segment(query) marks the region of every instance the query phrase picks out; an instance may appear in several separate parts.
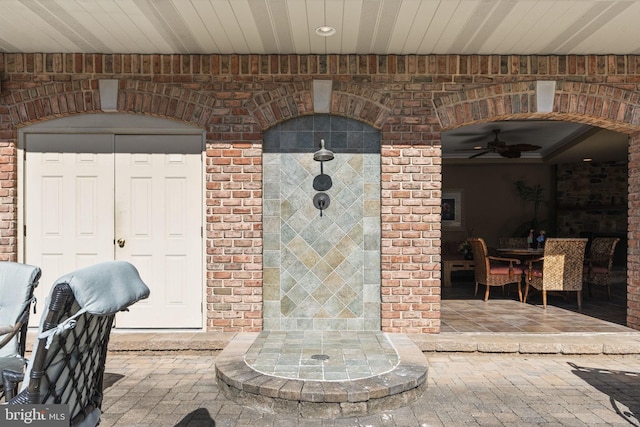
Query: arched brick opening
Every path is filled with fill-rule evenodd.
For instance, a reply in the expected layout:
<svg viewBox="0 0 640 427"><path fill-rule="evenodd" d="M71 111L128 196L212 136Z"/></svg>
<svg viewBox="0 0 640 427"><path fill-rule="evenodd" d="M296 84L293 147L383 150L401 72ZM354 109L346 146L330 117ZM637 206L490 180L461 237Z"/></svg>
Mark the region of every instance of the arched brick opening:
<svg viewBox="0 0 640 427"><path fill-rule="evenodd" d="M381 323L383 332L436 333L440 331L439 257L438 246L431 242L439 238L440 224L437 212L439 204L433 202L433 193L439 191L434 174L440 174L440 150L434 137L437 124L431 108L425 108L425 117L399 117L401 100L387 92L376 91L366 84L334 81L331 102L331 113L364 122L381 130L381 165L382 179L381 212L382 243ZM258 95L244 105L264 130L284 120L314 113L312 98L312 81L282 86L271 92Z"/></svg>
<svg viewBox="0 0 640 427"><path fill-rule="evenodd" d="M137 80L123 80L119 82L117 112L147 115L188 123L207 130L207 146L205 183L206 187L205 203L207 211L206 215L207 279L207 295L213 295L215 286L225 288L224 295L228 291L227 274L229 268L234 269L244 254L239 253L231 260L216 258L218 254L216 246L225 246L230 235L239 235L243 239L259 238L244 234L244 228L250 220L237 220L239 216L255 216L250 205L244 212L241 206L231 210L225 206L243 205L241 198L248 200L257 195L253 194L244 195L241 190L232 202L226 203L222 200L232 199L231 190L225 187L225 182L243 183L245 179L237 179L239 175L250 174L248 182L255 181L261 170L251 170L252 164L246 165L245 160L229 161L231 171L224 170L228 158L240 159L240 155L232 149L231 142L210 130L222 121L212 117L230 114L227 110L214 112L215 98L210 94L188 90L168 84ZM102 113L98 80L84 80L67 83L47 83L38 88L18 91L11 95L6 113L11 123L11 137L6 138L14 158L9 163L15 168L15 156L17 144L17 130L22 127L56 118L82 114ZM8 228L14 231L12 238L2 250L8 254L6 259L17 260L17 237L15 233L19 213L13 208L10 218L2 218L14 224ZM255 289L256 273L250 273L248 277L244 274L228 274L233 287ZM17 177L14 173L11 182L6 185L11 188L12 205L17 203ZM261 306L259 301L245 309L260 318ZM240 323L251 328L255 324L250 316L242 316ZM215 301L209 300L207 304L207 314L212 312ZM222 206L225 212L210 212L217 206ZM250 246L259 248L260 244L254 243ZM259 230L257 226L252 226L252 230ZM241 248L240 252L252 252ZM213 324L209 318L209 328ZM216 224L225 224L221 228Z"/></svg>
<svg viewBox="0 0 640 427"><path fill-rule="evenodd" d="M640 164L640 94L600 84L573 82L556 82L556 87L552 112L537 113L536 92L536 82L518 82L494 85L470 90L453 94L434 100L438 117L443 130L451 129L476 123L510 119L548 119L584 123L630 135L628 168L629 172L628 232L627 275L627 326L640 330L640 261Z"/></svg>

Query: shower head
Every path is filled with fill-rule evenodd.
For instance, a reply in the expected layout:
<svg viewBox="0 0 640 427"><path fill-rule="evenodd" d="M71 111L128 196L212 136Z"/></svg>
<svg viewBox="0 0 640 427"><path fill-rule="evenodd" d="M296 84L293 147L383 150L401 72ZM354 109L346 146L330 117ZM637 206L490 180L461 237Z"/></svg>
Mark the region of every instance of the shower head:
<svg viewBox="0 0 640 427"><path fill-rule="evenodd" d="M325 148L325 143L324 139L321 139L321 149L315 152L313 157L315 161L323 162L325 161L329 161L334 159L334 154L332 151Z"/></svg>

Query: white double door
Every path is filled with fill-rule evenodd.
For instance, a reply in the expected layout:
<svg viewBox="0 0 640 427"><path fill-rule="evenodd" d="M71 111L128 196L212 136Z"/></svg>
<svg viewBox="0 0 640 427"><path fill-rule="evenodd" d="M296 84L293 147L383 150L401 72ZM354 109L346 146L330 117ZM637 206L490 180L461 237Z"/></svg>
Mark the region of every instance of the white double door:
<svg viewBox="0 0 640 427"><path fill-rule="evenodd" d="M82 267L109 260L126 260L135 265L151 291L150 297L137 303L127 312L119 313L116 318L117 327L132 328L198 328L202 327L202 174L201 158L203 138L199 135L31 134L25 135L25 262L42 267L43 275L36 293L41 307L54 281L62 275Z"/></svg>

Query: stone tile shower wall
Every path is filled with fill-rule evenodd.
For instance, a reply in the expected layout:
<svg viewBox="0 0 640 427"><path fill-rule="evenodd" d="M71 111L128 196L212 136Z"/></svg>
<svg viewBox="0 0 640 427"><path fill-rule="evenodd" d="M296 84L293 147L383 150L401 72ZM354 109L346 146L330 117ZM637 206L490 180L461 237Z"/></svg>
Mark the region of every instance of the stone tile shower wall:
<svg viewBox="0 0 640 427"><path fill-rule="evenodd" d="M264 223L264 330L380 330L380 235L380 133L367 125L351 119L320 114L289 120L267 131L264 136L263 173ZM330 196L330 205L321 213L312 203L318 188L314 181L322 169L323 174L331 178L331 186L324 192ZM320 148L320 139L325 139L327 148L335 152L334 160L321 163L313 160L313 153Z"/></svg>

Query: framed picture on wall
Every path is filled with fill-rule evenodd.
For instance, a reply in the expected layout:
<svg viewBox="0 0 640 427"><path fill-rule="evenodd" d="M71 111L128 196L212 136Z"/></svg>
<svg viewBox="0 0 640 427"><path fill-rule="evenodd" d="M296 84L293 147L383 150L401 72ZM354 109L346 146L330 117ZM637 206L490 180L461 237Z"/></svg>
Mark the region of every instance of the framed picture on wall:
<svg viewBox="0 0 640 427"><path fill-rule="evenodd" d="M463 225L462 218L462 190L444 190L442 193L441 205L442 209L442 224L443 228L452 229L461 229Z"/></svg>

